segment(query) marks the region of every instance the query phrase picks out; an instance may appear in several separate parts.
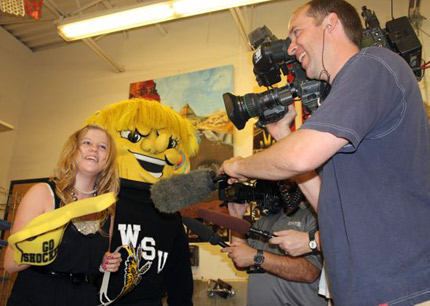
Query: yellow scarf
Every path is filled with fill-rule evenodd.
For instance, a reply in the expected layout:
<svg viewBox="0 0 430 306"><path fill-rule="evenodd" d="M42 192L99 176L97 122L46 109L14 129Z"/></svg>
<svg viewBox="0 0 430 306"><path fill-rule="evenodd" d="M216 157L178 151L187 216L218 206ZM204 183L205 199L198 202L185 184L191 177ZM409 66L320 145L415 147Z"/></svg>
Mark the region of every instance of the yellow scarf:
<svg viewBox="0 0 430 306"><path fill-rule="evenodd" d="M58 248L61 242L64 231L68 223L71 219L99 212L104 210L111 206L116 200L114 193L107 193L99 196L77 201L55 210L47 212L38 216L32 220L22 229L8 238L8 242L14 251L14 258L17 264L27 264L39 266L50 264L56 259L58 252Z"/></svg>

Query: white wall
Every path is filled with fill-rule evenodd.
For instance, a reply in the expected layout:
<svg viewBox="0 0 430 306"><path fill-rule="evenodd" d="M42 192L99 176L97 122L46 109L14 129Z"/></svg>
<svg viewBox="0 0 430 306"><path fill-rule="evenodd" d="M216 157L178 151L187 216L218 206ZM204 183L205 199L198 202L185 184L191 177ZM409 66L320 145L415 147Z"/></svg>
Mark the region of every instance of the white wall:
<svg viewBox="0 0 430 306"><path fill-rule="evenodd" d="M33 54L14 38L0 27L0 120L1 120L15 127L19 126L20 115L23 104L28 91L28 84L31 80L31 72L33 68L31 62ZM16 130L0 133L0 187L9 187L9 178L8 174L11 167L10 163L12 156L17 133Z"/></svg>
<svg viewBox="0 0 430 306"><path fill-rule="evenodd" d="M101 47L127 70L123 73L113 72L112 68L102 61L82 42L73 43L65 47L33 53L25 49L5 32L0 29L0 119L15 126L15 131L0 134L0 186L8 186L10 180L25 179L49 176L55 164L61 147L67 136L81 125L88 116L107 104L128 98L129 83L143 80L157 78L226 65L234 65L234 83L235 93L242 95L252 91L256 84L252 71L251 52L247 51L228 11L163 24L169 35L164 36L153 26L118 34L106 36L97 42ZM266 24L278 38L285 38L287 34L288 20L292 9L306 2L302 0L281 0L261 5L254 10L252 29ZM375 10L382 26L390 17L390 1L351 0L361 12L361 6L367 5L369 9ZM252 147L252 131L249 124L245 130L235 135L235 155L250 155ZM406 16L408 1L394 0L394 17ZM421 1L421 12L429 19L424 22L423 29L430 34L430 1ZM423 59L430 46L430 38L422 34L420 38L423 45ZM424 94L428 98L429 76L420 84ZM234 271L229 270L228 275L236 276Z"/></svg>

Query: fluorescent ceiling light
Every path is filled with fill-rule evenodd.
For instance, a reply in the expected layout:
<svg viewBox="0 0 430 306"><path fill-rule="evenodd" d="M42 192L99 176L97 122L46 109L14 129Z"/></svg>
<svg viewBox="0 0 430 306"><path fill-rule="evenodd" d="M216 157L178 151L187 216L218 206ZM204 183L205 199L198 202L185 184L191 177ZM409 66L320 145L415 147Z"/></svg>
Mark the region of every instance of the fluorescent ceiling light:
<svg viewBox="0 0 430 306"><path fill-rule="evenodd" d="M63 19L57 28L59 35L67 41L71 41L100 35L153 24L190 16L242 6L271 1L273 0L173 0L144 6L140 5L121 9L108 10L86 17L67 18Z"/></svg>

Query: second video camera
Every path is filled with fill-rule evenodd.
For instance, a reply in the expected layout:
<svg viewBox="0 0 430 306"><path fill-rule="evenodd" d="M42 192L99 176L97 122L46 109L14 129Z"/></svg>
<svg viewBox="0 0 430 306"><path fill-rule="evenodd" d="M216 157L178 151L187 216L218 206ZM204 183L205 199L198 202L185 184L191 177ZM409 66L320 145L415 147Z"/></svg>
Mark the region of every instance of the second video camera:
<svg viewBox="0 0 430 306"><path fill-rule="evenodd" d="M252 202L256 203L260 213L266 215L276 213L282 209L289 215L294 213L298 209L300 202L305 198L295 182L289 180L285 181L278 181L256 180L244 183L237 183L229 185L225 179L224 181L219 181L218 190L219 199L223 201L223 205L227 205L228 202L233 202L243 204Z"/></svg>
<svg viewBox="0 0 430 306"><path fill-rule="evenodd" d="M259 86L264 86L269 89L262 93L250 93L243 96L236 96L230 93L224 93L223 98L228 117L239 130L244 128L247 121L253 117L259 117L259 124L267 124L279 121L286 114L288 105L292 104L299 96L302 102L306 116L310 114L317 109L322 99L328 92L329 87L327 83L322 81L308 79L305 72L301 67L299 62L292 56L288 55L287 51L291 42L289 38L285 40L276 38L266 26L255 30L248 35L252 45L256 50L253 56L254 73ZM291 73L294 79L283 87L275 88L271 87L282 80L282 74L286 76Z"/></svg>
<svg viewBox="0 0 430 306"><path fill-rule="evenodd" d="M304 120L315 111L329 92L330 86L324 81L307 79L305 71L301 67L299 62L292 56L288 55L287 51L290 44L290 39L277 39L265 25L255 30L248 35L252 45L256 50L253 56L254 73L259 86L264 86L269 89L261 94L251 93L241 96L236 96L230 93L224 93L223 98L228 117L239 130L244 128L247 121L253 117L259 117L259 124L267 124L279 121L285 114L289 105L299 98L303 101ZM421 66L422 46L407 17L402 17L390 20L386 24L386 29L382 29L374 12L363 6L362 13L365 23L361 47L375 46L388 48L403 57L412 69L418 81L422 79L423 73ZM285 86L277 88L272 88L273 85L281 81L282 74L286 76L291 74L293 80L289 79Z"/></svg>
<svg viewBox="0 0 430 306"><path fill-rule="evenodd" d="M386 22L386 28L382 30L378 19L373 11L369 10L366 6L362 6L362 15L365 23L365 27L361 44L362 48L371 46L384 47L389 49L397 53L405 59L413 71L418 81L422 80L423 74L423 70L421 69L422 55L422 46L409 20L406 16L400 17Z"/></svg>

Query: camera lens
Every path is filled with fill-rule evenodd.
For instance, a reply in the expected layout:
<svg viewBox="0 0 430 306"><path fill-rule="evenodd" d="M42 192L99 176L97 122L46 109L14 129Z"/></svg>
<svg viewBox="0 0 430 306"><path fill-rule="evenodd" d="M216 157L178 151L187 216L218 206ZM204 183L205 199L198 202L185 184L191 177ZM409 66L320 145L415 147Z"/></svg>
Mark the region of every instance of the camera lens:
<svg viewBox="0 0 430 306"><path fill-rule="evenodd" d="M242 97L234 95L230 93L224 93L223 98L226 110L228 117L232 123L236 126L236 128L240 130L243 129L246 123L251 117L248 113L243 106L244 102Z"/></svg>
<svg viewBox="0 0 430 306"><path fill-rule="evenodd" d="M261 115L270 103L269 107L274 104L271 103L273 99L272 94L268 92L260 94L254 94L250 93L243 96L236 96L230 93L225 93L223 96L224 102L228 117L239 130L243 129L246 123L251 117L255 117Z"/></svg>
<svg viewBox="0 0 430 306"><path fill-rule="evenodd" d="M286 106L292 103L296 93L295 89L288 86L285 86L280 88L274 88L259 94L250 93L243 96L236 96L230 93L224 93L223 98L228 117L239 130L243 129L246 123L250 118L264 115L265 111L272 109L279 105Z"/></svg>

